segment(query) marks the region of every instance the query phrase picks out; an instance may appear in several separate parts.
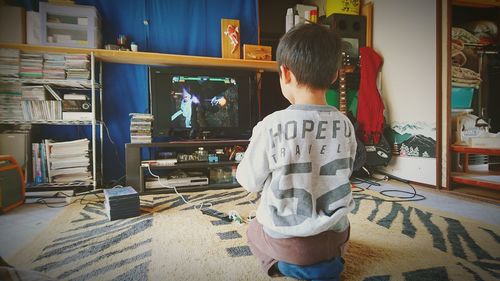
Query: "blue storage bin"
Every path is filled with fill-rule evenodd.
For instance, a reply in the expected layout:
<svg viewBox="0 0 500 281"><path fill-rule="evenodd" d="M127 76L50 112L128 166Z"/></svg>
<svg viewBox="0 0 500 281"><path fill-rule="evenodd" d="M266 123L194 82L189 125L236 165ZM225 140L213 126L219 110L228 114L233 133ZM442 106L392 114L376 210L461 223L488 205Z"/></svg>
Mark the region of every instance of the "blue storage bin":
<svg viewBox="0 0 500 281"><path fill-rule="evenodd" d="M452 87L451 96L451 108L454 109L466 109L471 107L473 94L474 92L474 88L470 87Z"/></svg>

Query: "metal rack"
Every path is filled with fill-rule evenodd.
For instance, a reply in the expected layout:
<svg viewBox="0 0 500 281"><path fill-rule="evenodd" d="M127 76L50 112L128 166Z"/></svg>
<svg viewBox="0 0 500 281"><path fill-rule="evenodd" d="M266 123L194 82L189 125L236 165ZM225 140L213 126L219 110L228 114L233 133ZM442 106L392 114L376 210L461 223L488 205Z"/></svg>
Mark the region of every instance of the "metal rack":
<svg viewBox="0 0 500 281"><path fill-rule="evenodd" d="M42 85L47 84L72 88L91 90L92 113L93 117L92 120L19 120L15 119L9 120L0 120L0 124L5 125L62 125L91 126L91 139L92 153L91 157L92 169L92 186L95 191L102 183L102 177L103 163L102 159L103 143L102 100L102 87L97 82L95 64L96 64L94 52L90 52L90 80L66 80L44 79L7 78L4 77L0 78L0 82L18 82L22 84L33 84ZM102 63L100 63L99 81L102 81ZM44 183L39 185L41 189L47 188L50 184ZM97 110L97 95L99 99L99 117ZM59 183L54 188L62 186ZM38 52L45 52L41 48ZM99 164L99 173L98 171Z"/></svg>

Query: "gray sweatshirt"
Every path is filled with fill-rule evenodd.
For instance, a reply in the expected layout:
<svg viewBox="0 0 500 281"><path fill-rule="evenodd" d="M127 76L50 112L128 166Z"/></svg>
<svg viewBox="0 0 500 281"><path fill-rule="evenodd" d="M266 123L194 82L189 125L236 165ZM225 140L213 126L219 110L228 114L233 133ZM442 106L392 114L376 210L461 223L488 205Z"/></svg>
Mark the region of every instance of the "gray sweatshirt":
<svg viewBox="0 0 500 281"><path fill-rule="evenodd" d="M354 128L350 120L333 106L323 105L291 105L287 109L271 113L254 127L249 145L237 170L236 176L239 183L250 192L262 191L260 204L257 210L257 219L263 226L266 233L275 238L311 236L327 230L344 231L348 225L347 215L354 207L349 179L351 174L357 146Z"/></svg>

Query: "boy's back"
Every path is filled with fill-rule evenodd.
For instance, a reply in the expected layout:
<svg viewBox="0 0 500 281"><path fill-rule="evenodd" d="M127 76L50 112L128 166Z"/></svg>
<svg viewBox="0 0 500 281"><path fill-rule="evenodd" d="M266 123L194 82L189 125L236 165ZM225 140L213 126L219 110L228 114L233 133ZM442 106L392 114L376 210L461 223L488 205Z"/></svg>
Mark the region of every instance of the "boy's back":
<svg viewBox="0 0 500 281"><path fill-rule="evenodd" d="M247 231L249 245L254 255L259 259L264 270L270 275L280 274L301 279L337 280L343 268L342 253L348 240L350 230L347 215L354 206L349 182L356 151L355 131L350 121L335 108L326 104L325 95L326 89L337 79L340 62L340 39L331 29L315 24L303 24L293 28L281 38L276 54L282 94L292 105L286 109L269 115L256 125L244 157L238 167L236 176L239 183L247 190L253 192L262 191L256 219L252 221Z"/></svg>
<svg viewBox="0 0 500 281"><path fill-rule="evenodd" d="M296 236L311 236L327 230L343 231L348 225L345 217L352 207L353 202L350 190L349 179L356 149L356 141L352 125L348 119L334 107L326 105L292 105L288 108L274 113L268 116L254 128L251 144L246 152L245 159L238 168L238 181L250 191L252 187L264 186L257 214L258 219L268 234L276 238ZM269 174L266 178L258 176Z"/></svg>

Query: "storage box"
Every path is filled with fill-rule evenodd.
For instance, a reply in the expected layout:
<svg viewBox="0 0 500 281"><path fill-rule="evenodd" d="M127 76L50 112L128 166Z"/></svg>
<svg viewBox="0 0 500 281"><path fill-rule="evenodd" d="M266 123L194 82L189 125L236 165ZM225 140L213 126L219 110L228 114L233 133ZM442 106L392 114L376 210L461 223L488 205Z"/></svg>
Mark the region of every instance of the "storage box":
<svg viewBox="0 0 500 281"><path fill-rule="evenodd" d="M451 96L451 108L454 109L459 109L470 108L472 103L472 99L474 91L474 88L464 87L452 87Z"/></svg>
<svg viewBox="0 0 500 281"><path fill-rule="evenodd" d="M99 14L96 8L92 6L80 5L58 5L40 1L41 44L45 45L71 47L90 48L101 48L101 22Z"/></svg>
<svg viewBox="0 0 500 281"><path fill-rule="evenodd" d="M4 6L0 4L0 42L7 43L17 43L19 44L26 43L26 30L25 23L26 25L25 9L21 7L8 6Z"/></svg>
<svg viewBox="0 0 500 281"><path fill-rule="evenodd" d="M38 45L42 44L41 43L40 33L41 29L40 22L40 16L39 12L33 11L27 11L26 14L26 34L27 44Z"/></svg>
<svg viewBox="0 0 500 281"><path fill-rule="evenodd" d="M475 147L488 148L499 149L500 147L500 137L473 137L469 139L471 147Z"/></svg>
<svg viewBox="0 0 500 281"><path fill-rule="evenodd" d="M362 1L357 1L335 0L326 0L326 15L327 17L334 13L346 14L355 15L359 15L360 7L360 2Z"/></svg>

